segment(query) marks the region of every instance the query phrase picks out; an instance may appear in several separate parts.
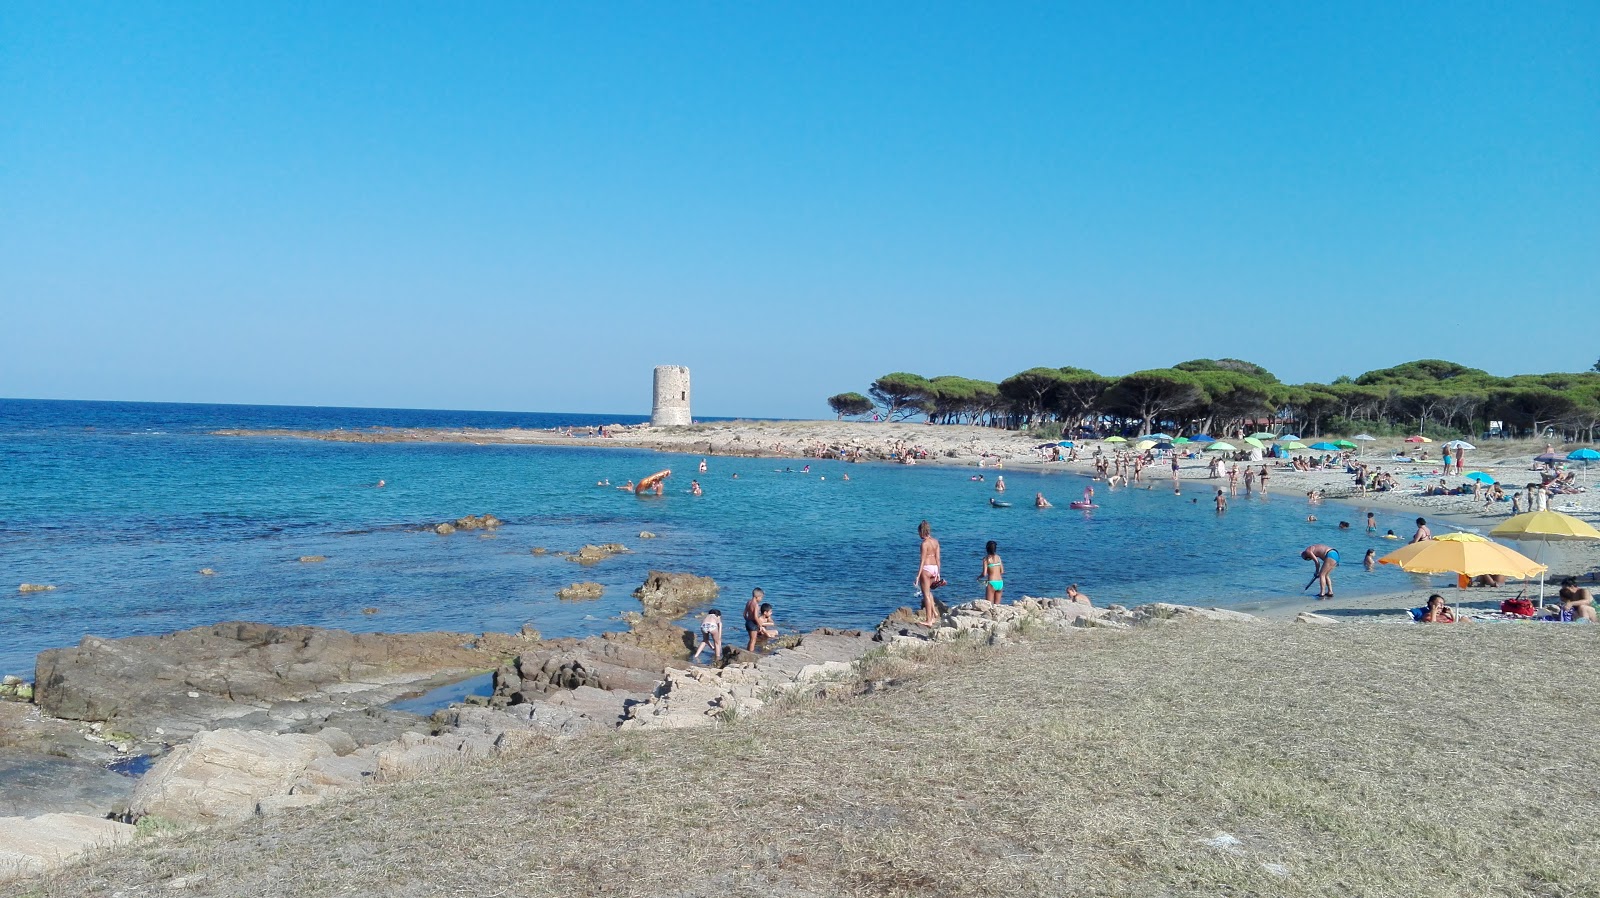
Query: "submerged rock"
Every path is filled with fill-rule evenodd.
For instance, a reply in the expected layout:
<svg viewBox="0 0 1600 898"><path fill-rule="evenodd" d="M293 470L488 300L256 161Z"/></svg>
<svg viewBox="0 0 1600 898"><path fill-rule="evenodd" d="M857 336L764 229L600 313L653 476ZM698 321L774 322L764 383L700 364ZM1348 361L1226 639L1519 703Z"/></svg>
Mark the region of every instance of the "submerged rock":
<svg viewBox="0 0 1600 898"><path fill-rule="evenodd" d="M567 555L568 560L581 564L590 565L597 563L618 554L628 552L627 548L621 544L610 543L599 545L587 544L581 547L577 552Z"/></svg>
<svg viewBox="0 0 1600 898"><path fill-rule="evenodd" d="M324 562L327 560L326 556L320 555L309 555L299 557L298 560L301 563L319 563Z"/></svg>
<svg viewBox="0 0 1600 898"><path fill-rule="evenodd" d="M52 591L57 589L56 585L44 584L22 583L18 588L18 593L32 593L37 592Z"/></svg>
<svg viewBox="0 0 1600 898"><path fill-rule="evenodd" d="M583 601L599 599L603 595L604 588L602 584L591 581L572 583L567 587L561 589L556 592L556 596L563 601Z"/></svg>

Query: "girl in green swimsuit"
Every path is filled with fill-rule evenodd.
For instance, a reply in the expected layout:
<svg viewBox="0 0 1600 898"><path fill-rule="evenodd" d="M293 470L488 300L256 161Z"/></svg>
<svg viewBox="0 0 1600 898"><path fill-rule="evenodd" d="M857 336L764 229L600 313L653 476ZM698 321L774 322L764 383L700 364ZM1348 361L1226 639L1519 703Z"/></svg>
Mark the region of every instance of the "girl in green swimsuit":
<svg viewBox="0 0 1600 898"><path fill-rule="evenodd" d="M992 604L1002 604L1004 566L1002 561L997 551L997 543L992 540L986 543L983 575L979 578L985 582L985 599Z"/></svg>

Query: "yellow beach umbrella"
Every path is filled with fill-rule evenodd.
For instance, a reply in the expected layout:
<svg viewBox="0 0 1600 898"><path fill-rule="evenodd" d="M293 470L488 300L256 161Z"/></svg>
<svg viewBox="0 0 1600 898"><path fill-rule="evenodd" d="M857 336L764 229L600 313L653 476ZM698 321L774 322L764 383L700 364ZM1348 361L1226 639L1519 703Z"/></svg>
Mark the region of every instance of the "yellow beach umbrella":
<svg viewBox="0 0 1600 898"><path fill-rule="evenodd" d="M1104 442L1109 443L1114 443L1127 442L1126 438L1119 436L1113 436L1105 439Z"/></svg>
<svg viewBox="0 0 1600 898"><path fill-rule="evenodd" d="M1586 522L1570 515L1552 511L1536 511L1513 516L1490 530L1490 536L1509 539L1547 541L1572 540L1600 540L1600 531Z"/></svg>
<svg viewBox="0 0 1600 898"><path fill-rule="evenodd" d="M1546 571L1547 567L1507 547L1471 533L1452 533L1409 545L1379 559L1379 563L1395 565L1408 572L1432 574L1439 573L1455 573L1473 577L1484 575L1499 575L1524 578Z"/></svg>
<svg viewBox="0 0 1600 898"><path fill-rule="evenodd" d="M1136 443L1134 448L1139 451L1145 451L1153 448L1156 446L1156 442L1152 440L1143 440L1137 443Z"/></svg>
<svg viewBox="0 0 1600 898"><path fill-rule="evenodd" d="M1491 530L1489 535L1506 539L1536 541L1540 543L1540 554L1543 549L1543 543L1556 541L1579 540L1600 541L1600 531L1581 519L1554 511L1535 511L1513 516ZM1545 589L1545 578L1541 574L1540 589L1540 601L1542 606Z"/></svg>

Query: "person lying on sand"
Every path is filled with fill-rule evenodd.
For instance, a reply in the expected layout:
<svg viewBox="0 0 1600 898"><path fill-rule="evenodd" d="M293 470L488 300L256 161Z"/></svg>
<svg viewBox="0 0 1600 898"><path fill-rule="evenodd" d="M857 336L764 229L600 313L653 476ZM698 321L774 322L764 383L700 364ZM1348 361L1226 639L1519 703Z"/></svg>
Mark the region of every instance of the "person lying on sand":
<svg viewBox="0 0 1600 898"><path fill-rule="evenodd" d="M1455 623L1456 619L1451 611L1447 606L1442 596L1438 594L1431 594L1428 600L1425 612L1421 620L1425 623Z"/></svg>

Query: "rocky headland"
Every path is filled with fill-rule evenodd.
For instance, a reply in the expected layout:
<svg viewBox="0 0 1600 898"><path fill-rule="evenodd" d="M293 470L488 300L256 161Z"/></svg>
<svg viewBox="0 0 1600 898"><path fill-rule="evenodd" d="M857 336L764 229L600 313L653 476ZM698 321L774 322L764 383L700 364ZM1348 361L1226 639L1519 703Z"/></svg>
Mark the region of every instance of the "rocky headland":
<svg viewBox="0 0 1600 898"><path fill-rule="evenodd" d="M33 703L0 702L7 724L6 756L14 761L7 791L20 797L0 820L0 877L34 875L81 852L131 839L135 822L180 828L224 823L316 804L333 796L607 730L696 728L759 711L771 701L849 676L869 653L965 640L1003 642L1019 627L1115 629L1196 619L1252 620L1249 615L1165 605L1103 609L1056 599L1025 599L1005 607L976 602L947 609L938 627L927 628L898 612L872 632L824 629L788 638L764 653L751 654L730 645L709 667L688 664L695 636L674 622L718 595L714 579L654 570L634 594L641 601L628 630L580 639L540 639L537 634L359 634L315 628L232 622L155 637L87 638L78 646L40 654ZM492 695L472 697L424 717L386 708L391 701L485 669L492 671ZM137 780L111 772L149 767ZM33 772L32 788L19 788L24 770Z"/></svg>

